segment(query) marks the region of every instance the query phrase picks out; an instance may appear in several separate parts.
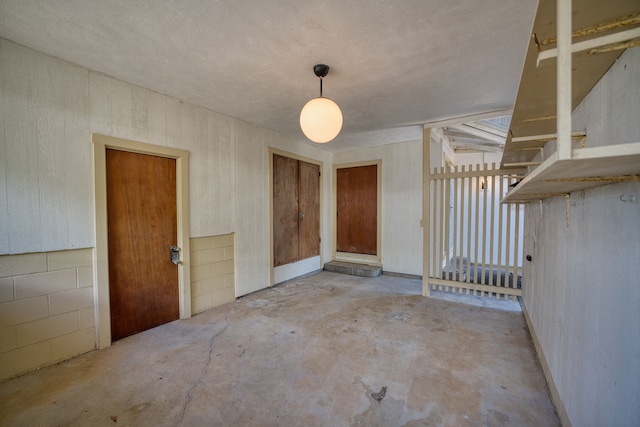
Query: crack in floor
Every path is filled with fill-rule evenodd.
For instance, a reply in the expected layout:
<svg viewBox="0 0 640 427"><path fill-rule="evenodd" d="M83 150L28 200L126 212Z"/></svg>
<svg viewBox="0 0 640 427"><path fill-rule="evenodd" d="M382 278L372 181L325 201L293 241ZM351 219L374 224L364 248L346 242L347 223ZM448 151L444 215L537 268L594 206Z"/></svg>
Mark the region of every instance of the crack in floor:
<svg viewBox="0 0 640 427"><path fill-rule="evenodd" d="M216 338L220 336L228 328L229 324L228 318L232 313L233 310L230 310L227 314L224 319L224 325L221 330L214 334L211 338L209 345L208 358L203 370L202 374L197 378L187 392L187 394L181 413L180 417L176 423L176 425L180 425L184 418L188 407L191 402L193 396L193 392L196 387L201 383L203 379L206 375L210 364L212 359L213 347Z"/></svg>

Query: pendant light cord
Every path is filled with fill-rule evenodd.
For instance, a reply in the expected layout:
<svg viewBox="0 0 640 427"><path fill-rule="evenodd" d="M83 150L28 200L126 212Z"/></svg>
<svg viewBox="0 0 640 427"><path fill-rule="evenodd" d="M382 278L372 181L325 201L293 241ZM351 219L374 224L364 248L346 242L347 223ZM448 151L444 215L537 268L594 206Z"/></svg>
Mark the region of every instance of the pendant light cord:
<svg viewBox="0 0 640 427"><path fill-rule="evenodd" d="M320 79L320 97L324 96L322 95L323 93L323 85L322 87L323 82L322 84L323 80L321 76Z"/></svg>

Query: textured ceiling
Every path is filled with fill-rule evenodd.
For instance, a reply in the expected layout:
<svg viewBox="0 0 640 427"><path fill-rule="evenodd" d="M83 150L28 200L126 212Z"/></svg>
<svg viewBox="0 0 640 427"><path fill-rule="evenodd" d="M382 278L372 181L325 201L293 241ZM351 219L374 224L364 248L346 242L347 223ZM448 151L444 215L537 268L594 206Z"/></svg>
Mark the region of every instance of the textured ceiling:
<svg viewBox="0 0 640 427"><path fill-rule="evenodd" d="M34 49L129 82L273 130L309 144L299 128L299 111L308 99L319 95L319 83L312 70L315 63L327 63L332 69L324 81L324 95L336 100L344 114L343 132L323 148L333 151L421 139L421 125L425 123L507 109L513 106L536 6L537 0L287 0L271 1L249 0L98 0L16 1L0 0L0 36Z"/></svg>

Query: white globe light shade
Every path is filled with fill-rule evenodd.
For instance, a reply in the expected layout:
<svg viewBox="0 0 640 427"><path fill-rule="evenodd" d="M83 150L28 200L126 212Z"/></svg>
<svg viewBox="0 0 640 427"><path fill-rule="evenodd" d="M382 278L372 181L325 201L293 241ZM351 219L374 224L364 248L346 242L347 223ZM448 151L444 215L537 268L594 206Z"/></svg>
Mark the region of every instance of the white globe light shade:
<svg viewBox="0 0 640 427"><path fill-rule="evenodd" d="M300 127L307 138L316 143L325 143L331 141L338 135L341 130L343 122L343 117L339 106L331 99L324 97L317 97L308 101L302 109L300 115Z"/></svg>

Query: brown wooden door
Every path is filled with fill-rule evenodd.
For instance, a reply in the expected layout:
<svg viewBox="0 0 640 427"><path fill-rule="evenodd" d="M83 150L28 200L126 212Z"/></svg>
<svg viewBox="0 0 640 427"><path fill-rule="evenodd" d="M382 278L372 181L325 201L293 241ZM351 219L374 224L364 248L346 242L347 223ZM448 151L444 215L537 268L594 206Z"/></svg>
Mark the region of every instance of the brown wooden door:
<svg viewBox="0 0 640 427"><path fill-rule="evenodd" d="M299 224L298 199L299 186L298 181L298 164L297 160L273 154L273 219L274 257L274 267L298 261L299 243L299 235L298 228Z"/></svg>
<svg viewBox="0 0 640 427"><path fill-rule="evenodd" d="M319 188L320 170L318 165L274 154L273 159L273 229L274 251L274 267L291 263L304 259L319 255L320 251L320 236L319 229L320 219L319 202L320 192Z"/></svg>
<svg viewBox="0 0 640 427"><path fill-rule="evenodd" d="M319 187L320 173L320 169L319 165L311 164L300 160L299 168L299 260L306 259L320 254L320 191Z"/></svg>
<svg viewBox="0 0 640 427"><path fill-rule="evenodd" d="M178 267L170 260L171 246L177 245L176 168L176 160L172 159L109 149L106 151L109 279L112 341L179 319Z"/></svg>
<svg viewBox="0 0 640 427"><path fill-rule="evenodd" d="M377 255L377 165L337 169L337 251L341 252L372 255Z"/></svg>

